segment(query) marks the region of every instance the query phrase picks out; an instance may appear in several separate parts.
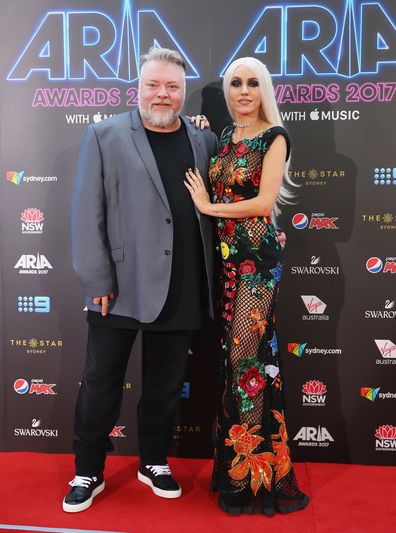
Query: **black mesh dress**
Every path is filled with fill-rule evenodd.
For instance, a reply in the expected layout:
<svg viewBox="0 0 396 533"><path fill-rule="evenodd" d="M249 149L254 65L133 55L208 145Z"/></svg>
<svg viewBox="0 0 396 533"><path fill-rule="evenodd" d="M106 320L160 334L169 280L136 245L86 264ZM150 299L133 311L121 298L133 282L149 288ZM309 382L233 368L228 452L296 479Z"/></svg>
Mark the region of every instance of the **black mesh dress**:
<svg viewBox="0 0 396 533"><path fill-rule="evenodd" d="M290 512L304 508L310 500L298 488L291 461L285 422L282 371L275 326L275 308L282 269L282 251L273 225L268 217L253 217L238 219L218 219L217 227L223 266L222 271L220 309L223 325L223 354L221 372L221 395L218 415L215 460L211 490L219 491L220 508L229 513L261 513L272 515L275 511ZM231 139L232 130L223 136L218 156L212 158L209 173L213 195L212 203L229 203L252 198L258 195L263 158L277 135L284 135L289 150L289 139L284 128L274 127L251 139L233 143Z"/></svg>

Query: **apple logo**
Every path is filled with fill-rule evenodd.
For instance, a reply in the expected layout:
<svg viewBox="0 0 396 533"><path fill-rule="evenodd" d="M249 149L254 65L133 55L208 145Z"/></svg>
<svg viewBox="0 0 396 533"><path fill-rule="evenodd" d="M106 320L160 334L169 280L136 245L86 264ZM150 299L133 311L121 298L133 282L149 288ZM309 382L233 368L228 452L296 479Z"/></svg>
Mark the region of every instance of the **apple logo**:
<svg viewBox="0 0 396 533"><path fill-rule="evenodd" d="M317 256L312 256L311 259L311 265L315 265L319 264L320 260L320 256L316 257Z"/></svg>
<svg viewBox="0 0 396 533"><path fill-rule="evenodd" d="M100 112L96 113L93 117L93 121L96 123L100 122L101 120L102 122L102 114Z"/></svg>
<svg viewBox="0 0 396 533"><path fill-rule="evenodd" d="M315 110L310 112L310 119L313 120L319 120L319 112L316 108Z"/></svg>

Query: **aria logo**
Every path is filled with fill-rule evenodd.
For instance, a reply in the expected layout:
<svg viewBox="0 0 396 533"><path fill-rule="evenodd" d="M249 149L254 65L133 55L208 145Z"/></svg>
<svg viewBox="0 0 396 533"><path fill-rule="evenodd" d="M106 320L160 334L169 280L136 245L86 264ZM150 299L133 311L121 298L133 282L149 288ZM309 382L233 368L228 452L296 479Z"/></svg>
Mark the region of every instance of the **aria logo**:
<svg viewBox="0 0 396 533"><path fill-rule="evenodd" d="M302 318L304 320L329 320L329 315L325 315L324 312L326 310L327 304L314 295L301 295L304 304L309 314L310 315L303 315Z"/></svg>
<svg viewBox="0 0 396 533"><path fill-rule="evenodd" d="M326 385L323 384L323 382L316 380L310 380L305 383L302 388L303 398L303 406L317 406L322 407L325 405L327 389Z"/></svg>
<svg viewBox="0 0 396 533"><path fill-rule="evenodd" d="M396 364L396 347L394 343L390 340L378 339L374 339L375 343L380 353L382 358L376 360L376 364L385 365L392 364Z"/></svg>
<svg viewBox="0 0 396 533"><path fill-rule="evenodd" d="M43 229L44 215L41 210L34 208L29 208L24 210L21 214L20 220L22 221L21 228L22 234L43 234Z"/></svg>
<svg viewBox="0 0 396 533"><path fill-rule="evenodd" d="M123 432L123 430L127 427L125 426L115 426L112 430L109 435L110 437L119 438L126 438L126 436Z"/></svg>
<svg viewBox="0 0 396 533"><path fill-rule="evenodd" d="M384 309L382 310L365 310L364 315L365 319L394 319L396 316L396 310L394 309L395 301L389 300L385 300Z"/></svg>
<svg viewBox="0 0 396 533"><path fill-rule="evenodd" d="M294 275L339 275L340 271L340 267L336 266L318 266L321 260L321 256L316 256L312 255L310 262L310 266L291 266L291 273Z"/></svg>
<svg viewBox="0 0 396 533"><path fill-rule="evenodd" d="M376 451L396 451L396 427L392 425L380 425L375 431L375 447Z"/></svg>
<svg viewBox="0 0 396 533"><path fill-rule="evenodd" d="M385 275L387 273L396 274L396 257L386 257L385 262L385 266L381 259L377 257L370 257L366 262L366 268L368 272L376 274L382 271Z"/></svg>
<svg viewBox="0 0 396 533"><path fill-rule="evenodd" d="M323 447L328 447L330 443L335 441L329 432L325 427L318 426L317 428L313 427L302 427L296 435L293 440L298 441L298 446Z"/></svg>
<svg viewBox="0 0 396 533"><path fill-rule="evenodd" d="M43 254L38 253L35 255L29 254L25 254L21 256L15 265L13 269L19 269L19 274L35 274L44 275L48 273L48 270L53 268L47 259Z"/></svg>
<svg viewBox="0 0 396 533"><path fill-rule="evenodd" d="M325 213L312 213L310 221L306 214L302 213L298 213L293 216L292 221L294 228L301 230L307 228L310 230L314 229L319 230L325 229L326 230L336 230L340 228L334 222L338 220L338 217L331 217L325 216Z"/></svg>

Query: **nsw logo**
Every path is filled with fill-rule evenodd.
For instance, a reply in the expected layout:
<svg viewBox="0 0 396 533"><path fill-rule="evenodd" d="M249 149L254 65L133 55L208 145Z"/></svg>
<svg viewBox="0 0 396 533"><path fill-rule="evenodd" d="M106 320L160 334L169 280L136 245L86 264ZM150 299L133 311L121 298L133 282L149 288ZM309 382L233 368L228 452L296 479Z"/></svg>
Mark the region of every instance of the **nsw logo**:
<svg viewBox="0 0 396 533"><path fill-rule="evenodd" d="M21 228L22 234L43 234L44 213L40 210L35 208L26 208L21 214L20 220L22 221Z"/></svg>
<svg viewBox="0 0 396 533"><path fill-rule="evenodd" d="M309 380L304 384L302 388L303 398L303 406L324 406L326 399L327 387L321 381L317 380Z"/></svg>
<svg viewBox="0 0 396 533"><path fill-rule="evenodd" d="M396 426L385 424L387 425L382 425L378 427L375 431L375 447L376 451L396 451Z"/></svg>

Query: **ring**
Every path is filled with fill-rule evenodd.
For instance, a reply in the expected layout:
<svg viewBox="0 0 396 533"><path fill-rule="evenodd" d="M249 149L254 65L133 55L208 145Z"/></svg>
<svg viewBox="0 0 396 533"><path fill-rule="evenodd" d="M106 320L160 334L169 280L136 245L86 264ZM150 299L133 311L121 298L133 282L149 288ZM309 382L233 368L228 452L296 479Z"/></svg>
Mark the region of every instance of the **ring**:
<svg viewBox="0 0 396 533"><path fill-rule="evenodd" d="M200 115L199 116L199 117L201 121L205 121L206 120L206 116L202 114Z"/></svg>

